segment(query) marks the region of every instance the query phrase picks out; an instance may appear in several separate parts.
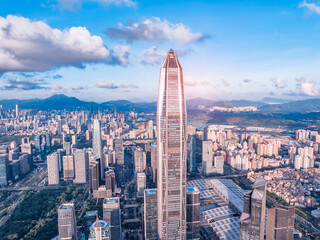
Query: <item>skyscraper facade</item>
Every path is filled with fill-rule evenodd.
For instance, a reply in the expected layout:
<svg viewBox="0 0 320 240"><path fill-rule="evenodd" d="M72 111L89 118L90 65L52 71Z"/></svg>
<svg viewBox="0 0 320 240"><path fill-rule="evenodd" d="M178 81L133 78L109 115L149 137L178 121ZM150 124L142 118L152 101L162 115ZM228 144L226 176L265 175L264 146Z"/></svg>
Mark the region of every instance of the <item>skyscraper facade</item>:
<svg viewBox="0 0 320 240"><path fill-rule="evenodd" d="M59 239L62 240L76 240L77 238L76 226L76 222L75 207L73 203L67 203L60 205L60 206L58 210L58 221Z"/></svg>
<svg viewBox="0 0 320 240"><path fill-rule="evenodd" d="M189 135L188 142L188 160L187 165L188 169L188 173L195 173L196 171L196 136L194 133L193 135Z"/></svg>
<svg viewBox="0 0 320 240"><path fill-rule="evenodd" d="M240 240L263 240L264 238L265 223L266 201L266 187L267 181L264 179L257 179L254 184L252 191L248 191L244 193L243 202L243 210L242 214L240 218Z"/></svg>
<svg viewBox="0 0 320 240"><path fill-rule="evenodd" d="M111 198L105 198L103 202L103 220L110 224L110 230L111 236L110 240L121 240L122 238L121 219L120 202L119 198L115 197Z"/></svg>
<svg viewBox="0 0 320 240"><path fill-rule="evenodd" d="M158 153L158 182L157 186L158 190L158 235L161 240L169 239L186 239L186 158L187 152L186 129L186 108L184 95L183 76L182 68L174 51L171 49L168 53L160 71L159 88L157 114L157 121L158 135L157 139Z"/></svg>
<svg viewBox="0 0 320 240"><path fill-rule="evenodd" d="M64 180L66 181L75 179L74 178L74 159L73 155L68 155L70 156L63 156L63 172Z"/></svg>
<svg viewBox="0 0 320 240"><path fill-rule="evenodd" d="M98 119L94 119L93 126L93 143L92 141L93 147L93 152L100 161L100 178L103 179L104 179L104 173L105 173L104 169L104 165L102 155L102 147L101 136L101 132L100 123Z"/></svg>
<svg viewBox="0 0 320 240"><path fill-rule="evenodd" d="M272 208L268 209L267 214L266 240L282 240L280 239L292 240L294 236L294 230L295 212L295 208L292 206L286 207L282 206L280 207Z"/></svg>
<svg viewBox="0 0 320 240"><path fill-rule="evenodd" d="M124 157L124 153L123 140L120 138L116 138L114 142L115 155L116 169L116 178L118 186L120 186L122 185L123 177L123 171Z"/></svg>
<svg viewBox="0 0 320 240"><path fill-rule="evenodd" d="M48 180L48 184L50 185L55 184L59 184L59 157L57 153L55 152L47 156L47 162Z"/></svg>
<svg viewBox="0 0 320 240"><path fill-rule="evenodd" d="M9 163L8 154L0 154L0 186L4 186L8 185L9 177Z"/></svg>
<svg viewBox="0 0 320 240"><path fill-rule="evenodd" d="M198 188L196 187L188 187L187 190L187 239L198 240L200 239L200 192Z"/></svg>
<svg viewBox="0 0 320 240"><path fill-rule="evenodd" d="M74 182L77 183L86 183L88 179L87 168L88 170L88 156L87 152L83 149L78 149L74 151L74 156L75 174L75 178Z"/></svg>
<svg viewBox="0 0 320 240"><path fill-rule="evenodd" d="M157 227L158 229L157 214L157 189L146 189L144 192L144 236L146 240L158 240L158 234Z"/></svg>
<svg viewBox="0 0 320 240"><path fill-rule="evenodd" d="M153 143L152 145L151 143L151 161L152 175L153 183L157 184L157 166L158 162L157 157L157 145Z"/></svg>
<svg viewBox="0 0 320 240"><path fill-rule="evenodd" d="M142 148L137 148L134 152L134 167L135 173L140 173L144 171L146 164L146 155Z"/></svg>

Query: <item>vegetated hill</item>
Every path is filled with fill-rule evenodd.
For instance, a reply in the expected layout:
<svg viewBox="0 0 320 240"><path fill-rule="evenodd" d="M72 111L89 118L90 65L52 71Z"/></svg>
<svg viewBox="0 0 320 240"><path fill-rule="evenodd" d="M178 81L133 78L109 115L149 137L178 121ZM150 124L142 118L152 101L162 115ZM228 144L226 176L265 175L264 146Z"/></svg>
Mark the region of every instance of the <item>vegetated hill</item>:
<svg viewBox="0 0 320 240"><path fill-rule="evenodd" d="M266 105L262 102L258 102L246 100L241 100L221 101L216 101L207 99L199 98L192 98L194 99L187 100L187 108L196 108L199 106L210 107L215 106L231 108L234 107L254 106L258 107L264 105Z"/></svg>
<svg viewBox="0 0 320 240"><path fill-rule="evenodd" d="M307 100L302 100L296 101L280 104L267 105L261 106L260 110L261 112L270 113L292 113L296 112L300 113L315 112L320 111L320 99L309 99Z"/></svg>
<svg viewBox="0 0 320 240"><path fill-rule="evenodd" d="M0 100L0 105L3 105L4 108L15 108L15 105L18 104L20 109L28 109L47 110L56 109L54 110L71 109L91 109L91 107L94 109L108 109L112 110L116 109L119 111L127 111L134 110L140 112L145 112L156 111L156 102L150 103L135 103L125 100L110 101L99 104L94 102L90 102L82 101L74 97L69 97L63 94L58 94L45 99L36 99L20 100L16 99L8 100Z"/></svg>

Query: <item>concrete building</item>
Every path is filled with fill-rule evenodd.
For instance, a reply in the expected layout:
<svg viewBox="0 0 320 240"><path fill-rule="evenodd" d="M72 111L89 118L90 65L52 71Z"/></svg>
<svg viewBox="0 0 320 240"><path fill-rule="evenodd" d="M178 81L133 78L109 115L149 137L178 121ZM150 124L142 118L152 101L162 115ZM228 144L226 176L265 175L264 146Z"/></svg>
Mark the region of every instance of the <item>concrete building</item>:
<svg viewBox="0 0 320 240"><path fill-rule="evenodd" d="M143 150L142 148L137 148L134 152L134 169L135 173L140 173L144 171L146 166L146 154Z"/></svg>
<svg viewBox="0 0 320 240"><path fill-rule="evenodd" d="M124 157L124 153L123 140L120 138L116 138L114 141L115 158L116 166L115 170L117 183L118 186L121 186L123 181L123 171Z"/></svg>
<svg viewBox="0 0 320 240"><path fill-rule="evenodd" d="M9 165L8 154L0 154L0 186L4 186L8 185L9 177Z"/></svg>
<svg viewBox="0 0 320 240"><path fill-rule="evenodd" d="M47 162L48 180L48 184L50 185L59 184L59 157L57 153L55 152L47 156Z"/></svg>
<svg viewBox="0 0 320 240"><path fill-rule="evenodd" d="M75 176L74 183L86 183L88 180L88 173L87 175L88 167L88 156L87 152L83 149L76 149L74 152L74 158L75 172Z"/></svg>
<svg viewBox="0 0 320 240"><path fill-rule="evenodd" d="M158 240L158 224L157 217L158 219L157 212L157 189L148 189L144 190L144 234L145 240Z"/></svg>
<svg viewBox="0 0 320 240"><path fill-rule="evenodd" d="M90 193L94 193L92 192L99 189L99 166L98 162L94 161L93 161L89 163L89 189Z"/></svg>
<svg viewBox="0 0 320 240"><path fill-rule="evenodd" d="M77 240L76 216L75 213L75 207L73 203L67 203L60 205L60 206L58 210L58 223L59 239L62 240Z"/></svg>
<svg viewBox="0 0 320 240"><path fill-rule="evenodd" d="M154 142L152 145L151 143L151 161L152 175L153 183L157 184L157 166L158 162L157 157L157 146Z"/></svg>
<svg viewBox="0 0 320 240"><path fill-rule="evenodd" d="M198 188L196 187L187 187L187 235L187 239L198 240L200 239L200 192Z"/></svg>
<svg viewBox="0 0 320 240"><path fill-rule="evenodd" d="M287 207L282 207L284 206L280 207L268 209L267 214L266 240L282 240L284 239L289 240L293 240L294 234L295 209L293 206Z"/></svg>
<svg viewBox="0 0 320 240"><path fill-rule="evenodd" d="M114 170L111 170L111 169L105 172L105 186L107 190L108 194L108 197L111 197L115 195L116 182L115 178L115 174Z"/></svg>
<svg viewBox="0 0 320 240"><path fill-rule="evenodd" d="M146 176L144 172L140 173L137 173L136 178L137 176L137 197L143 197L144 195L144 190L146 187Z"/></svg>
<svg viewBox="0 0 320 240"><path fill-rule="evenodd" d="M110 240L122 240L121 218L120 203L120 199L116 197L112 197L114 198L105 198L103 202L103 220L110 224L110 230L111 236Z"/></svg>
<svg viewBox="0 0 320 240"><path fill-rule="evenodd" d="M74 178L74 159L73 155L69 155L67 156L63 156L63 172L64 180L66 181L75 179Z"/></svg>
<svg viewBox="0 0 320 240"><path fill-rule="evenodd" d="M243 211L240 220L240 240L263 240L264 238L265 223L266 201L266 187L267 181L264 179L257 179L253 186L253 190L251 191L244 192L243 207Z"/></svg>

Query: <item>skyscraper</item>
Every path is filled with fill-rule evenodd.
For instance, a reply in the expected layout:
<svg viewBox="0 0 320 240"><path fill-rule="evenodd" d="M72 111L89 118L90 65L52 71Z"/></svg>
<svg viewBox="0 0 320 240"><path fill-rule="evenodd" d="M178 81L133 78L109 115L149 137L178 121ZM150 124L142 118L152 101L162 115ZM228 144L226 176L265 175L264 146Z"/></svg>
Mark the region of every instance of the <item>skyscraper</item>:
<svg viewBox="0 0 320 240"><path fill-rule="evenodd" d="M16 109L15 111L16 115L17 120L19 117L19 108L17 103L15 107Z"/></svg>
<svg viewBox="0 0 320 240"><path fill-rule="evenodd" d="M75 208L73 203L65 203L61 205L60 206L58 210L58 221L59 239L62 240L75 240L77 239L76 226L76 221Z"/></svg>
<svg viewBox="0 0 320 240"><path fill-rule="evenodd" d="M102 147L101 136L101 132L100 123L98 119L94 119L93 126L93 152L96 156L96 157L100 159L101 168L100 169L100 175L101 179L104 179L104 172L105 174L103 161L102 154Z"/></svg>
<svg viewBox="0 0 320 240"><path fill-rule="evenodd" d="M157 157L157 145L153 143L152 145L151 143L151 162L152 174L152 178L154 183L157 184L157 166L158 162Z"/></svg>
<svg viewBox="0 0 320 240"><path fill-rule="evenodd" d="M157 227L158 229L157 214L157 189L146 189L144 192L144 236L146 240L158 240L158 234Z"/></svg>
<svg viewBox="0 0 320 240"><path fill-rule="evenodd" d="M117 185L120 186L122 185L123 177L123 171L124 157L124 153L123 140L120 138L116 138L114 142L115 157L116 167L116 175Z"/></svg>
<svg viewBox="0 0 320 240"><path fill-rule="evenodd" d="M9 163L8 154L0 154L0 186L4 186L8 185L9 177Z"/></svg>
<svg viewBox="0 0 320 240"><path fill-rule="evenodd" d="M63 156L63 172L64 180L66 181L75 179L74 178L74 160L73 155L68 155L70 156Z"/></svg>
<svg viewBox="0 0 320 240"><path fill-rule="evenodd" d="M144 171L146 164L146 155L142 148L137 148L134 152L134 167L135 173L140 173Z"/></svg>
<svg viewBox="0 0 320 240"><path fill-rule="evenodd" d="M196 171L196 135L192 134L194 135L189 135L188 148L188 160L187 165L188 169L188 173L195 173Z"/></svg>
<svg viewBox="0 0 320 240"><path fill-rule="evenodd" d="M266 187L267 181L264 179L257 179L254 184L252 191L248 191L244 193L243 202L243 211L240 220L240 240L263 240L264 238L265 219L266 205Z"/></svg>
<svg viewBox="0 0 320 240"><path fill-rule="evenodd" d="M186 157L187 153L186 130L186 108L184 96L183 75L182 68L174 51L171 49L168 53L160 71L159 88L157 114L157 121L158 135L157 139L158 153L158 182L157 186L158 190L158 235L161 240L171 239L186 239Z"/></svg>
<svg viewBox="0 0 320 240"><path fill-rule="evenodd" d="M88 178L87 170L88 168L88 155L85 150L81 149L76 149L74 152L74 156L75 174L75 178L74 182L77 183L86 183Z"/></svg>
<svg viewBox="0 0 320 240"><path fill-rule="evenodd" d="M121 240L122 238L121 219L120 202L119 198L115 197L113 198L105 198L103 202L103 220L110 224L110 230L111 236L110 240Z"/></svg>
<svg viewBox="0 0 320 240"><path fill-rule="evenodd" d="M292 206L288 207L280 206L282 207L272 208L268 209L267 214L266 240L282 240L280 239L292 240L293 238L295 215L295 208Z"/></svg>
<svg viewBox="0 0 320 240"><path fill-rule="evenodd" d="M200 192L198 188L196 187L188 187L187 190L187 239L197 240L200 239Z"/></svg>
<svg viewBox="0 0 320 240"><path fill-rule="evenodd" d="M137 182L137 197L143 197L144 195L144 190L146 187L146 176L144 172L139 172L136 174Z"/></svg>
<svg viewBox="0 0 320 240"><path fill-rule="evenodd" d="M92 194L94 190L95 191L98 190L99 186L99 163L95 161L93 161L89 163L89 189Z"/></svg>
<svg viewBox="0 0 320 240"><path fill-rule="evenodd" d="M55 152L47 156L47 163L48 179L48 183L49 185L54 184L59 184L59 157L57 153L58 152Z"/></svg>

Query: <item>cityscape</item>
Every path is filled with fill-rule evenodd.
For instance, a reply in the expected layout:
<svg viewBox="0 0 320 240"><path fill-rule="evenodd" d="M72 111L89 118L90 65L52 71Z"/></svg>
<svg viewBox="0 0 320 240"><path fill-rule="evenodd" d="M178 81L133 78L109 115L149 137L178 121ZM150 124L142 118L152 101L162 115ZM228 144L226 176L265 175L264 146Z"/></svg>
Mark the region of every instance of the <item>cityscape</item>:
<svg viewBox="0 0 320 240"><path fill-rule="evenodd" d="M127 0L52 0L22 1L14 0L3 4L0 10L0 239L7 240L202 240L320 240L320 92L318 80L319 46L313 42L319 35L320 3L316 1L281 2L265 1L258 3L243 1L165 1L161 3ZM237 39L235 48L230 51L228 39L231 35ZM223 20L229 9L236 19ZM269 38L257 43L253 41L269 34ZM223 28L216 27L217 23L225 24ZM279 38L279 46L274 42L274 38ZM239 60L244 50L248 54ZM231 57L229 62L221 53ZM306 22L315 24L306 28Z"/></svg>

